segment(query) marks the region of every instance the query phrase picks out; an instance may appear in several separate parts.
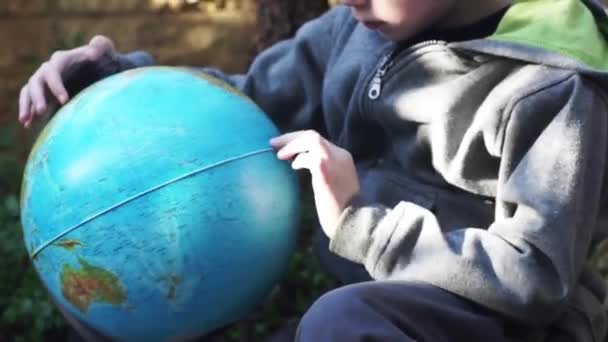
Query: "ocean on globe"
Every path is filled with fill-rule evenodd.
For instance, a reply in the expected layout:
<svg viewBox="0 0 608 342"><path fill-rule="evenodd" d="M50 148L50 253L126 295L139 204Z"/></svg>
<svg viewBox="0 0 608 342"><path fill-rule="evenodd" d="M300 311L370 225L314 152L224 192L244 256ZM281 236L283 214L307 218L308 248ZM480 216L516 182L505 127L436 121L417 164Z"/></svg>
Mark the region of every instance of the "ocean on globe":
<svg viewBox="0 0 608 342"><path fill-rule="evenodd" d="M246 316L261 303L283 274L295 247L299 210L299 197L296 177L288 164L277 159L268 142L279 133L264 113L251 100L218 80L189 69L165 67L149 67L124 72L105 79L87 88L60 110L41 133L31 151L24 174L21 196L21 213L25 244L42 281L57 304L96 330L112 338L128 341L162 341L202 335Z"/></svg>

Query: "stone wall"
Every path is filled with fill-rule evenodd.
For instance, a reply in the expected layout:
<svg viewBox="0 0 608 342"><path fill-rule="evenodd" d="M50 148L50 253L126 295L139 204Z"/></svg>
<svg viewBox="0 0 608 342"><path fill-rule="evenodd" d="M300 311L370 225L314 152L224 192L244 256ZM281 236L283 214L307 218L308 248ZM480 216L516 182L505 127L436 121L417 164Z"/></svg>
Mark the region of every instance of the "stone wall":
<svg viewBox="0 0 608 342"><path fill-rule="evenodd" d="M244 71L247 65L254 37L255 7L253 0L100 0L0 0L0 113L0 149L11 140L6 136L18 134L18 141L27 142L28 134L16 126L18 91L30 75L54 50L68 48L83 44L96 34L104 34L113 39L119 52L141 49L151 52L160 64L181 65L207 65L216 66L231 72Z"/></svg>

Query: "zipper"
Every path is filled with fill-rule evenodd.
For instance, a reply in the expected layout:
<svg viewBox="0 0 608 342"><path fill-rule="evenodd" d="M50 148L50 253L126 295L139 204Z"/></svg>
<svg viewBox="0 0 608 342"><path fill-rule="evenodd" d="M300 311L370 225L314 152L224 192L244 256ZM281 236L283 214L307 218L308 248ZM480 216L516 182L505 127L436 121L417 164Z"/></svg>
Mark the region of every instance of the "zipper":
<svg viewBox="0 0 608 342"><path fill-rule="evenodd" d="M393 57L397 51L393 49L393 50L388 53L384 55L374 76L371 82L368 93L369 98L373 100L377 99L381 95L383 77L391 66L395 63Z"/></svg>
<svg viewBox="0 0 608 342"><path fill-rule="evenodd" d="M394 64L398 49L393 49L383 56L375 73L371 81L368 92L368 96L371 100L375 100L379 98L381 94L384 77L388 71ZM440 40L429 40L427 41L423 41L413 45L404 50L401 54L406 55L424 47L432 45L445 45L447 42Z"/></svg>

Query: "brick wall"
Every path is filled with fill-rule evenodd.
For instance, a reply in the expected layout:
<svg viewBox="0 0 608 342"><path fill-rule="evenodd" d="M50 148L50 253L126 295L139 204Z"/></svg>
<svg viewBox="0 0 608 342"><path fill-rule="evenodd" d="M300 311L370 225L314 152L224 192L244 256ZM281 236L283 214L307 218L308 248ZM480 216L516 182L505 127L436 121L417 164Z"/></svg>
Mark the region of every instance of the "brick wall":
<svg viewBox="0 0 608 342"><path fill-rule="evenodd" d="M179 65L213 65L232 72L245 70L253 40L255 15L254 0L201 0L193 5L184 0L0 0L0 122L0 153L12 144L14 134L25 151L33 133L20 130L16 123L18 91L32 71L56 49L79 45L87 41L95 34L105 34L114 40L119 51L130 51L134 49L143 49L151 52L160 64ZM332 4L338 0L329 0Z"/></svg>
<svg viewBox="0 0 608 342"><path fill-rule="evenodd" d="M114 39L118 51L129 51L141 48L152 53L160 64L181 65L212 65L231 72L243 71L246 67L254 37L255 14L253 0L203 0L193 5L181 0L0 0L0 112L0 150L3 141L11 141L5 136L17 134L19 142L27 146L32 134L19 129L16 124L18 91L30 75L54 50L79 45L86 42L95 34L104 34Z"/></svg>

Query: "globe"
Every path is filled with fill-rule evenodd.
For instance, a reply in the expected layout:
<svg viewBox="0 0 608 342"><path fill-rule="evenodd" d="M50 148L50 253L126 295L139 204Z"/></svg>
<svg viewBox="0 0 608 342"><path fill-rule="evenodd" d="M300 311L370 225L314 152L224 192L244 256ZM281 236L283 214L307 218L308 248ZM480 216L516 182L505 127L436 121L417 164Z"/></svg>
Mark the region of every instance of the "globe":
<svg viewBox="0 0 608 342"><path fill-rule="evenodd" d="M299 209L298 183L289 165L277 159L268 142L279 133L267 116L251 100L220 81L190 69L166 67L148 67L116 74L88 87L60 110L40 134L31 150L24 174L21 195L21 213L25 244L40 278L57 304L91 327L112 338L131 341L162 341L202 335L243 317L259 306L283 274L295 247Z"/></svg>

